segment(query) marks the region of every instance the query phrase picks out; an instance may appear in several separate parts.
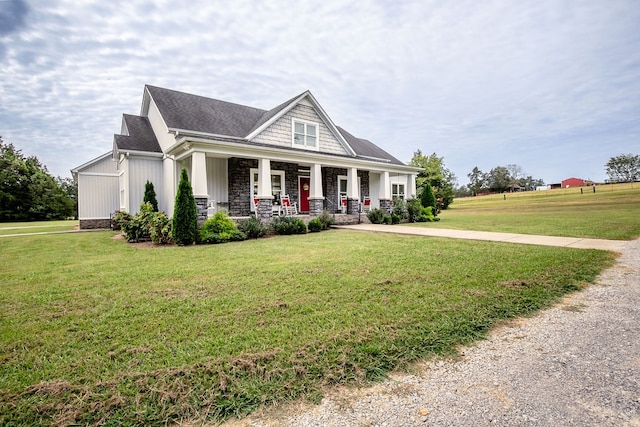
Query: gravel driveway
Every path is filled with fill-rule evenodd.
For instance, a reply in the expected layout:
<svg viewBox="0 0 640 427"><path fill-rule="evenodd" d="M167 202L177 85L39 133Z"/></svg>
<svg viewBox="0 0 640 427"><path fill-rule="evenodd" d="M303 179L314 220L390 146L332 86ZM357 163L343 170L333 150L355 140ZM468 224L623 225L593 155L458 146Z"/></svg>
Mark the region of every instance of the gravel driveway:
<svg viewBox="0 0 640 427"><path fill-rule="evenodd" d="M328 392L320 405L287 406L256 414L246 419L227 424L235 426L560 426L640 426L640 240L627 243L616 265L602 274L594 285L565 299L555 307L530 318L518 320L493 332L489 338L463 350L460 359L428 362L417 368L414 374L393 375L391 379L369 388L357 389L341 388Z"/></svg>

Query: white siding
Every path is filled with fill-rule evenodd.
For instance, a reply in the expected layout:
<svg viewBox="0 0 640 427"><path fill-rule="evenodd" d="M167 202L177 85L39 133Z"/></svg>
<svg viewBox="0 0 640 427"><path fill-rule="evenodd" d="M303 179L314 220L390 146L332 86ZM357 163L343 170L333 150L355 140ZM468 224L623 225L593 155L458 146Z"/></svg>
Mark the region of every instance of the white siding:
<svg viewBox="0 0 640 427"><path fill-rule="evenodd" d="M165 158L162 162L162 167L164 175L163 180L162 197L156 189L156 193L158 196L159 210L166 212L168 216L172 216L173 212L176 190L177 189L175 177L176 176L175 169L175 161L170 158Z"/></svg>
<svg viewBox="0 0 640 427"><path fill-rule="evenodd" d="M156 196L158 200L159 206L162 204L161 199L164 195L163 188L164 184L162 159L132 157L128 158L128 190L129 212L133 214L137 213L143 200L144 196L145 185L147 180L153 183Z"/></svg>
<svg viewBox="0 0 640 427"><path fill-rule="evenodd" d="M78 213L79 219L109 219L112 213L119 209L118 194L118 164L112 160L111 155L96 161L91 162L77 172L78 190Z"/></svg>
<svg viewBox="0 0 640 427"><path fill-rule="evenodd" d="M208 157L206 165L207 171L207 187L209 195L209 199L214 201L228 203L228 164L227 159L219 158L214 158Z"/></svg>
<svg viewBox="0 0 640 427"><path fill-rule="evenodd" d="M108 219L112 213L119 209L118 190L118 177L115 175L111 176L105 175L92 175L79 173L78 178L78 199L79 203L78 210L79 219Z"/></svg>
<svg viewBox="0 0 640 427"><path fill-rule="evenodd" d="M175 138L173 134L169 134L167 127L159 112L155 103L152 99L149 106L148 116L151 126L160 145L163 152L166 152L171 145L175 143Z"/></svg>
<svg viewBox="0 0 640 427"><path fill-rule="evenodd" d="M344 148L322 120L314 108L308 105L298 104L291 110L254 138L253 142L275 145L283 147L292 147L292 119L295 118L307 121L314 122L319 124L319 152L337 154L348 154Z"/></svg>

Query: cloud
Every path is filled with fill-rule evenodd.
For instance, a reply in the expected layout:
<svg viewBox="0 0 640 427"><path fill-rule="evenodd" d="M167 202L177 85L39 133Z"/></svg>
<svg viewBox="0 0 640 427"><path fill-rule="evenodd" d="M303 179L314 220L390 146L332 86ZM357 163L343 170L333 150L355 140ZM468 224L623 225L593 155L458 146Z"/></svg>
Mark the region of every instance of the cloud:
<svg viewBox="0 0 640 427"><path fill-rule="evenodd" d="M575 170L599 170L616 149L631 152L640 132L640 32L636 30L640 12L633 0L611 0L605 4L598 0L526 0L516 3L493 0L444 2L417 0L308 1L276 0L270 2L198 0L179 5L169 0L89 2L52 0L43 5L0 1L0 23L9 8L23 7L22 23L9 32L0 24L0 132L25 151L39 156L58 175L110 149L113 132L119 132L121 113L138 113L143 85L147 83L268 109L309 88L334 120L354 134L377 143L400 159L409 160L415 150L438 153L462 180L475 165L485 169L514 162L548 180ZM563 157L571 166L564 165L556 158Z"/></svg>
<svg viewBox="0 0 640 427"><path fill-rule="evenodd" d="M24 26L29 10L28 6L24 0L12 0L8 1L4 1L0 2L0 36L3 36L19 30Z"/></svg>

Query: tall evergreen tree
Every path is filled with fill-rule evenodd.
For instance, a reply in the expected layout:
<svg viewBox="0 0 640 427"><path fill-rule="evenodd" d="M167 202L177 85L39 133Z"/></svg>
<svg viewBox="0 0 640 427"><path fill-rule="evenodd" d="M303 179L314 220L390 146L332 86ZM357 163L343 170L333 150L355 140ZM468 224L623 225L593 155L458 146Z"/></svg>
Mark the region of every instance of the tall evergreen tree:
<svg viewBox="0 0 640 427"><path fill-rule="evenodd" d="M190 185L186 169L184 167L181 172L181 177L176 195L172 229L174 242L179 245L189 245L195 242L197 234L197 208L191 185Z"/></svg>
<svg viewBox="0 0 640 427"><path fill-rule="evenodd" d="M425 181L422 191L421 196L421 203L423 207L432 207L432 213L437 216L437 207L436 198L430 183L427 181Z"/></svg>
<svg viewBox="0 0 640 427"><path fill-rule="evenodd" d="M153 183L147 180L145 186L145 190L143 199L143 203L149 202L152 206L154 212L158 212L158 204L154 187Z"/></svg>

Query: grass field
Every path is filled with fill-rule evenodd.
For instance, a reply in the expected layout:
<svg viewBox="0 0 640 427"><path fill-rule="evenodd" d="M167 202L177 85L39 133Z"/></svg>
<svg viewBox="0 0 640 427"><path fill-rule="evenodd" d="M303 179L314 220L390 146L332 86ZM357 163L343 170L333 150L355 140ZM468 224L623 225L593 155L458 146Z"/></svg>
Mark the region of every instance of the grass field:
<svg viewBox="0 0 640 427"><path fill-rule="evenodd" d="M545 235L626 240L640 237L640 183L597 186L595 194L590 187L584 187L582 194L579 188L558 189L543 191L502 194L458 199L446 210L440 213L440 222L411 224L414 226Z"/></svg>
<svg viewBox="0 0 640 427"><path fill-rule="evenodd" d="M68 221L64 221L50 221L28 222L0 223L0 236L5 235L35 233L69 231L74 230L78 225L78 220Z"/></svg>
<svg viewBox="0 0 640 427"><path fill-rule="evenodd" d="M300 236L285 236L214 246L139 248L114 239L114 232L83 233L0 238L0 425L67 425L71 424L154 425L184 421L219 420L248 413L261 405L303 397L317 401L324 386L349 382L358 383L383 377L388 371L432 355L452 354L456 346L482 338L489 328L504 319L527 314L553 303L562 295L585 286L614 261L611 252L374 234L338 230Z"/></svg>

